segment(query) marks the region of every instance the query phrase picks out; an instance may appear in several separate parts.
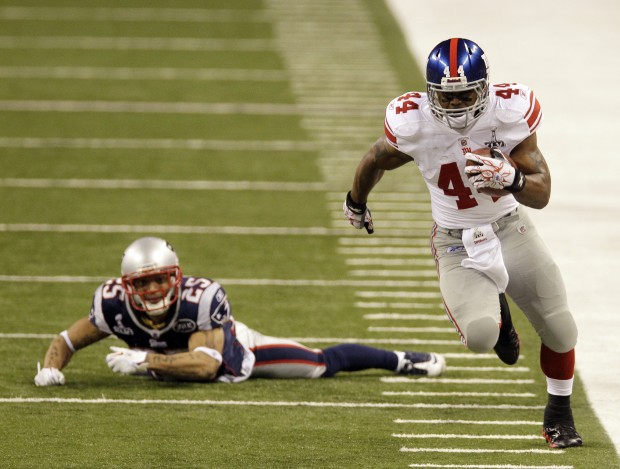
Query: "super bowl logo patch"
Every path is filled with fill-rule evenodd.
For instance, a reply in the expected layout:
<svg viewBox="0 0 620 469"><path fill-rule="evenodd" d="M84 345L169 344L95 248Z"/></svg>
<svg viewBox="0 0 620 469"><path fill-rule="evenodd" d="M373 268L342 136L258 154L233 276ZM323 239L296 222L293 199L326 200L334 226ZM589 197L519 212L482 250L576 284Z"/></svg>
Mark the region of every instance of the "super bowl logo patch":
<svg viewBox="0 0 620 469"><path fill-rule="evenodd" d="M473 234L473 241L475 245L480 244L487 241L487 237L485 235L480 229L476 228L476 229Z"/></svg>
<svg viewBox="0 0 620 469"><path fill-rule="evenodd" d="M517 228L517 232L522 235L526 233L527 229L525 225L521 225Z"/></svg>

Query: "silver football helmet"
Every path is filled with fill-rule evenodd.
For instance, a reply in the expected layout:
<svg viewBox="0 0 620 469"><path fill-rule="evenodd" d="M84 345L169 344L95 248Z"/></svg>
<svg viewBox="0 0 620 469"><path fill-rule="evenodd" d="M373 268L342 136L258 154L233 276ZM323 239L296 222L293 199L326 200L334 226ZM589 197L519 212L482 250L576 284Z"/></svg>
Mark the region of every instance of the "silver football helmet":
<svg viewBox="0 0 620 469"><path fill-rule="evenodd" d="M182 279L182 274L177 256L172 246L162 239L154 237L142 237L130 244L124 252L121 265L122 285L133 308L138 311L143 312L152 317L158 317L166 313L172 304L177 300Z"/></svg>

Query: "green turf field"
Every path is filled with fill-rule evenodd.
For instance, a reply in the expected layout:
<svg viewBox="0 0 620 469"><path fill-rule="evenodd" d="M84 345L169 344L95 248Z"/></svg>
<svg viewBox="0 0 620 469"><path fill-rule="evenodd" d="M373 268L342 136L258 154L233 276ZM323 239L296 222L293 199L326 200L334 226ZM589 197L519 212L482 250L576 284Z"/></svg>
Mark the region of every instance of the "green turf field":
<svg viewBox="0 0 620 469"><path fill-rule="evenodd" d="M546 384L538 366L538 339L519 311L513 314L521 336L523 358L516 367L505 367L493 355L472 355L463 348L442 311L427 240L431 225L427 194L414 166L386 176L372 199L376 233L372 238L348 226L340 208L361 154L382 132L384 106L396 95L423 84L388 11L379 0L242 0L176 1L21 0L0 2L0 409L3 435L0 441L0 468L539 468L620 468L616 452L589 405L577 375L572 410L586 446L566 451L550 450L540 434ZM266 334L293 338L318 348L349 340L391 349L436 351L447 355L448 371L441 379L404 379L378 371L344 374L325 380L251 380L238 385L169 383L114 375L103 361L114 338L80 351L65 370L66 387L36 389L32 379L52 337L89 311L93 291L102 280L119 275L121 251L142 234L165 237L176 247L185 273L219 279L230 296L235 317Z"/></svg>

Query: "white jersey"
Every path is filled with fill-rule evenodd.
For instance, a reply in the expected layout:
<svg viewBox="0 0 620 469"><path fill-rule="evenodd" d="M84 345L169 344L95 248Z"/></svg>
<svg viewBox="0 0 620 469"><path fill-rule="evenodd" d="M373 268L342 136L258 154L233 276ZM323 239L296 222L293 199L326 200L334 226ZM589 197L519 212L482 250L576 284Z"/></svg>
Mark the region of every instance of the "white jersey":
<svg viewBox="0 0 620 469"><path fill-rule="evenodd" d="M468 129L456 130L450 128L434 117L429 106L426 93L410 92L391 101L386 109L385 132L389 144L413 158L425 180L430 193L432 214L435 221L439 226L452 229L471 228L495 221L516 208L519 204L511 194L497 198L478 193L464 173L466 162L465 154L474 150L495 145L505 154L509 154L520 143L537 130L543 116L540 106L532 91L526 86L516 83L491 85L489 90L490 100L486 112Z"/></svg>

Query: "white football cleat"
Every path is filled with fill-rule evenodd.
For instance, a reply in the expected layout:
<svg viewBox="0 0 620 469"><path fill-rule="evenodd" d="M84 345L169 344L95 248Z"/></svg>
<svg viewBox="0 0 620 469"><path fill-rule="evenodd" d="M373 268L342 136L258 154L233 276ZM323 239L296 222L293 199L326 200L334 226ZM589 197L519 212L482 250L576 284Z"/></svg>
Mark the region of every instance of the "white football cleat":
<svg viewBox="0 0 620 469"><path fill-rule="evenodd" d="M441 355L434 353L406 352L397 352L399 359L399 363L395 372L398 374L407 375L424 375L429 377L440 376L446 370L446 363L445 358Z"/></svg>

